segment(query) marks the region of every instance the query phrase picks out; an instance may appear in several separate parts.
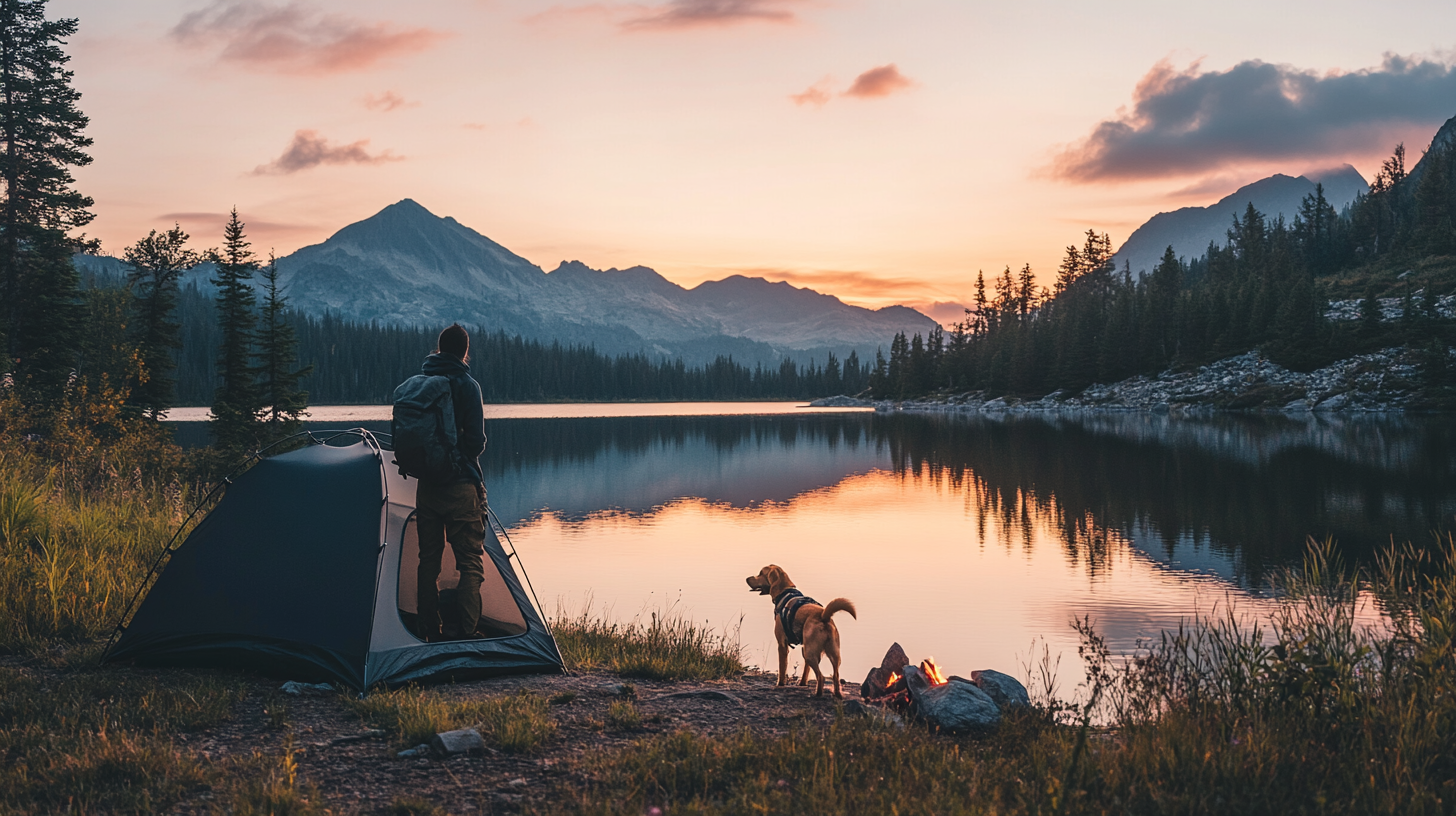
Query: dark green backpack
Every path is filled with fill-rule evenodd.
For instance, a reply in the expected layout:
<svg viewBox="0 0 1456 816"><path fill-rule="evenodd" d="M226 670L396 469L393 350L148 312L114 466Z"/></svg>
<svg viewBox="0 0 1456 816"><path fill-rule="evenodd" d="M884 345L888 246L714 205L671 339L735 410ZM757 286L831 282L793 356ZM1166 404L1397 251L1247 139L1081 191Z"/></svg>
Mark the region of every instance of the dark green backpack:
<svg viewBox="0 0 1456 816"><path fill-rule="evenodd" d="M457 439L450 380L444 376L419 374L409 378L395 389L393 398L392 429L395 463L403 475L436 482L453 481L460 474L456 444Z"/></svg>

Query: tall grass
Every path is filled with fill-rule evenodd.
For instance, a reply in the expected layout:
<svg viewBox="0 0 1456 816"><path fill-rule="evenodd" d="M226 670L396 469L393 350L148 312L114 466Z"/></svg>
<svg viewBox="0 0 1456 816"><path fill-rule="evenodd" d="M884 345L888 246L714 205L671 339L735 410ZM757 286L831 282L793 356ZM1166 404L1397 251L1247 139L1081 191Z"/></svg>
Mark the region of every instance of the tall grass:
<svg viewBox="0 0 1456 816"><path fill-rule="evenodd" d="M1134 656L1114 656L1087 622L1080 624L1089 667L1082 704L1054 703L1007 719L997 733L975 740L953 740L913 727L901 731L872 718L842 718L826 731L802 728L786 736L677 734L644 739L624 748L593 752L578 761L578 769L596 781L588 789L564 791L551 812L588 813L642 812L651 807L690 813L1188 814L1451 814L1456 805L1456 543L1449 538L1430 547L1394 547L1365 575L1343 566L1329 543L1311 546L1304 568L1283 577L1284 604L1266 631L1231 613L1191 621ZM1355 611L1373 593L1387 617L1380 626L1365 626ZM1106 725L1086 725L1095 712Z"/></svg>
<svg viewBox="0 0 1456 816"><path fill-rule="evenodd" d="M67 478L59 465L47 464L24 452L0 451L0 651L32 650L54 641L81 641L109 634L181 519L190 492L174 481L155 483L121 474L105 485L82 486Z"/></svg>
<svg viewBox="0 0 1456 816"><path fill-rule="evenodd" d="M12 394L0 392L0 652L31 651L50 643L83 641L108 634L201 490L207 471L215 467L208 454L185 454L170 439L171 430L157 422L123 417L116 394L105 400L80 395L44 410L21 405Z"/></svg>
<svg viewBox="0 0 1456 816"><path fill-rule="evenodd" d="M575 617L559 611L550 624L567 667L579 669L604 669L624 676L663 680L695 680L736 678L745 671L740 643L736 632L718 632L687 618L686 614L674 607L661 612L652 611L645 622L639 617L627 623L611 621L594 614L588 605Z"/></svg>

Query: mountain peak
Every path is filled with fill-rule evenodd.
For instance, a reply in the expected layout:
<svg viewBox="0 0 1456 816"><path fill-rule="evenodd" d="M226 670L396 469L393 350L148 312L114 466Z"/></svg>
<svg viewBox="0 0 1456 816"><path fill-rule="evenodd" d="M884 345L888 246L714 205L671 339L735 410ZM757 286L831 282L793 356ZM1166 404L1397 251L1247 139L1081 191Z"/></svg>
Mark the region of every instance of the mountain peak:
<svg viewBox="0 0 1456 816"><path fill-rule="evenodd" d="M1456 145L1456 115L1444 123L1434 136L1427 150L1411 169L1407 177L1407 183L1412 190L1415 188L1424 172L1426 155L1439 150L1449 149Z"/></svg>
<svg viewBox="0 0 1456 816"><path fill-rule="evenodd" d="M1120 270L1125 261L1135 275L1149 271L1157 265L1167 247L1172 246L1176 255L1186 260L1202 256L1211 244L1223 245L1227 239L1227 231L1234 217L1242 218L1249 204L1271 220L1282 215L1287 222L1292 222L1306 196L1314 194L1317 184L1323 184L1325 199L1338 211L1369 189L1366 182L1354 168L1346 165L1297 177L1275 174L1243 186L1233 193L1206 207L1188 207L1155 215L1131 234L1114 256L1114 261Z"/></svg>

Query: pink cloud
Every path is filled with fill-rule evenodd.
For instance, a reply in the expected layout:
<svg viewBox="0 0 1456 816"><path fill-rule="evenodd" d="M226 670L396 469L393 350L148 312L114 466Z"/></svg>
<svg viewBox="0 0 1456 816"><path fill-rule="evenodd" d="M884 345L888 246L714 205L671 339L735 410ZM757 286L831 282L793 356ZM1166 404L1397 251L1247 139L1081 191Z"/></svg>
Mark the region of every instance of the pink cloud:
<svg viewBox="0 0 1456 816"><path fill-rule="evenodd" d="M859 75L843 95L863 99L884 97L915 86L914 81L900 73L896 65L892 63L871 69Z"/></svg>
<svg viewBox="0 0 1456 816"><path fill-rule="evenodd" d="M230 219L230 212L172 212L157 216L155 220L163 224L179 223L185 225L195 238L209 240L222 235L224 227ZM276 222L243 218L250 237L285 237L313 233L318 228L314 225L283 222Z"/></svg>
<svg viewBox="0 0 1456 816"><path fill-rule="evenodd" d="M810 270L769 267L733 269L739 274L787 282L844 298L880 301L921 301L943 295L921 279L899 276L885 276L865 271L817 269Z"/></svg>
<svg viewBox="0 0 1456 816"><path fill-rule="evenodd" d="M366 150L369 140L361 140L345 145L332 145L315 130L297 130L294 135L292 142L278 158L253 170L252 175L287 175L321 165L371 165L404 160L404 157L395 155L388 151L380 154L371 154Z"/></svg>
<svg viewBox="0 0 1456 816"><path fill-rule="evenodd" d="M817 107L822 106L831 100L832 95L828 87L832 80L826 77L798 94L792 94L788 97L797 105L813 105Z"/></svg>
<svg viewBox="0 0 1456 816"><path fill-rule="evenodd" d="M418 107L420 103L416 101L410 101L390 89L381 94L369 94L364 97L363 104L367 109L376 111L387 112L406 107Z"/></svg>
<svg viewBox="0 0 1456 816"><path fill-rule="evenodd" d="M676 29L725 26L748 22L767 22L790 24L797 21L796 14L783 7L795 4L795 0L671 0L665 4L647 7L645 13L623 21L622 26L629 29Z"/></svg>
<svg viewBox="0 0 1456 816"><path fill-rule="evenodd" d="M175 40L192 48L220 48L219 59L255 68L297 74L324 74L363 70L388 59L424 51L449 35L426 28L402 28L387 22L365 22L351 18L314 12L298 1L276 6L259 0L215 0L209 7L186 14L170 33Z"/></svg>
<svg viewBox="0 0 1456 816"><path fill-rule="evenodd" d="M607 22L627 31L644 30L676 30L730 26L743 23L762 22L794 25L798 20L797 15L787 7L802 4L802 0L669 0L664 3L592 3L568 6L557 5L525 18L530 23L570 22L575 20Z"/></svg>
<svg viewBox="0 0 1456 816"><path fill-rule="evenodd" d="M856 78L849 88L837 95L841 96L863 99L881 98L915 86L916 82L900 73L896 65L892 63L865 71ZM825 77L800 93L789 95L789 99L799 106L810 105L821 107L829 102L835 95L831 88L833 81L831 77Z"/></svg>

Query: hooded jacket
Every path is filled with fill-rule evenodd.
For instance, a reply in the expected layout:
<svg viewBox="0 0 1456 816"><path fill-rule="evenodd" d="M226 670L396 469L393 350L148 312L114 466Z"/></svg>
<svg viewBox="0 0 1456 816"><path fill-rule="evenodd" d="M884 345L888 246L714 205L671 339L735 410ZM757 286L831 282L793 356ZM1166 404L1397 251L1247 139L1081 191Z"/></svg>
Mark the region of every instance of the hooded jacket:
<svg viewBox="0 0 1456 816"><path fill-rule="evenodd" d="M450 382L457 437L456 449L459 455L462 472L461 480L483 486L483 473L478 460L487 442L484 430L482 393L478 382L470 375L468 365L453 356L437 352L428 355L420 370L425 375L446 377Z"/></svg>

